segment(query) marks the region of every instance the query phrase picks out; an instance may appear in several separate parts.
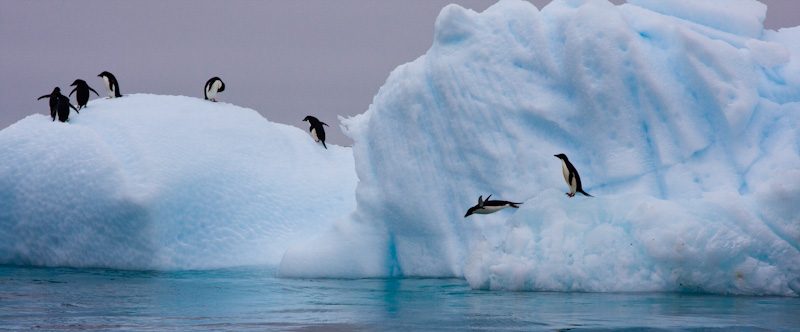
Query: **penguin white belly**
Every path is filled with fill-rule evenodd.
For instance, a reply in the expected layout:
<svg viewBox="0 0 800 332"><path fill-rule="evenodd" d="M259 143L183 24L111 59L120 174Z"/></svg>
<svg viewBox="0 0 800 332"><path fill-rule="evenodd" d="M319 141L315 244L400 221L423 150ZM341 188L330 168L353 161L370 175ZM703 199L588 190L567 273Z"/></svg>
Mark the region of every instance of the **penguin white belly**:
<svg viewBox="0 0 800 332"><path fill-rule="evenodd" d="M207 90L206 93L207 97L212 100L215 100L217 92L221 86L221 81L217 80L215 81L209 85Z"/></svg>
<svg viewBox="0 0 800 332"><path fill-rule="evenodd" d="M313 137L315 142L319 142L320 141L317 135L316 130L317 129L311 129L311 132L310 130L312 137Z"/></svg>
<svg viewBox="0 0 800 332"><path fill-rule="evenodd" d="M570 181L569 173L569 169L567 168L566 164L562 159L562 171L564 178L568 185L570 190L571 195L572 194L576 193L577 183L577 181L575 177L572 178L572 181Z"/></svg>
<svg viewBox="0 0 800 332"><path fill-rule="evenodd" d="M501 210L509 206L507 205L503 205L501 206L484 206L480 209L477 210L473 213L480 214L490 214Z"/></svg>
<svg viewBox="0 0 800 332"><path fill-rule="evenodd" d="M112 98L115 96L114 89L113 91L114 87L110 84L110 82L107 76L103 76L104 85L105 85L107 92L110 98Z"/></svg>

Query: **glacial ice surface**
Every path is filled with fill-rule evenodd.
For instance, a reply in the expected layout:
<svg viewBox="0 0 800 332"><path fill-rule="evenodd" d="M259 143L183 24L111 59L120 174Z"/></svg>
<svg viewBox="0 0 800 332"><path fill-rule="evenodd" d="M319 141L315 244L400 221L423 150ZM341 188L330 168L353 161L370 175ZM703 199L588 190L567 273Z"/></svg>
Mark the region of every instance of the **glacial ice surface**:
<svg viewBox="0 0 800 332"><path fill-rule="evenodd" d="M797 296L800 277L800 27L772 31L762 29L767 7L753 0L668 1L632 0L618 7L604 0L555 0L540 11L525 1L503 0L480 14L454 5L444 7L436 21L434 43L425 55L394 70L365 113L342 120L342 129L355 141L353 154L359 181L356 191L357 209L338 220L321 236L290 246L280 264L279 275L289 277L375 277L398 276L464 277L475 289L558 291L673 291ZM585 190L596 197L567 197L557 153L565 153L580 172ZM496 199L525 202L520 209L463 218L465 210L490 193Z"/></svg>

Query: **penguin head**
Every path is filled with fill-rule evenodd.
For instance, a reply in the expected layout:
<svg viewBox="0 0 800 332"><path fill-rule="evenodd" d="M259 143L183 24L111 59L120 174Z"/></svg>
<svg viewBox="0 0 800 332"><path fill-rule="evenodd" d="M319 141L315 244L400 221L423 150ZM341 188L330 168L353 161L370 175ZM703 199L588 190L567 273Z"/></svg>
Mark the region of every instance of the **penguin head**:
<svg viewBox="0 0 800 332"><path fill-rule="evenodd" d="M478 203L477 205L470 208L468 210L464 217L465 218L473 214L476 210L481 209L482 209L485 202L482 198L482 194L480 197L479 195ZM487 197L487 202L491 196L491 194Z"/></svg>
<svg viewBox="0 0 800 332"><path fill-rule="evenodd" d="M52 93L53 94L60 94L61 92L61 91L59 87L55 87Z"/></svg>
<svg viewBox="0 0 800 332"><path fill-rule="evenodd" d="M101 77L113 77L113 76L110 72L106 71L104 71L96 76Z"/></svg>
<svg viewBox="0 0 800 332"><path fill-rule="evenodd" d="M476 209L477 211L478 207L471 207L471 209L470 207L464 217L465 218L473 214Z"/></svg>
<svg viewBox="0 0 800 332"><path fill-rule="evenodd" d="M556 157L562 160L568 160L566 155L562 153L562 154L553 155Z"/></svg>
<svg viewBox="0 0 800 332"><path fill-rule="evenodd" d="M69 86L81 86L86 84L85 80L77 79Z"/></svg>
<svg viewBox="0 0 800 332"><path fill-rule="evenodd" d="M306 116L302 121L305 121L311 123L309 124L313 124L319 122L319 120L315 117L308 115L310 116Z"/></svg>

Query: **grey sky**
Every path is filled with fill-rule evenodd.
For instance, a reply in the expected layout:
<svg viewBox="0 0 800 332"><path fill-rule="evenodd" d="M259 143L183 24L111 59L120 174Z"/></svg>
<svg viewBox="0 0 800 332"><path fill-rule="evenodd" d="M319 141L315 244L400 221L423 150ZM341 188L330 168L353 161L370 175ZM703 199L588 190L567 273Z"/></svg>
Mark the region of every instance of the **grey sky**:
<svg viewBox="0 0 800 332"><path fill-rule="evenodd" d="M308 130L301 120L307 115L314 115L330 125L328 142L347 146L352 142L339 131L337 115L353 116L364 112L393 69L424 54L432 43L435 19L441 8L452 2L481 12L496 0L432 0L386 1L380 0L202 1L51 1L0 0L0 101L0 129L31 114L48 112L47 102L35 100L58 86L67 93L73 80L81 78L105 97L101 79L95 75L107 69L119 79L121 93L148 93L202 97L202 88L208 78L219 75L227 85L217 100L255 109L270 121L292 125ZM762 0L768 7L766 27L770 29L800 25L800 0ZM540 8L550 1L530 1Z"/></svg>

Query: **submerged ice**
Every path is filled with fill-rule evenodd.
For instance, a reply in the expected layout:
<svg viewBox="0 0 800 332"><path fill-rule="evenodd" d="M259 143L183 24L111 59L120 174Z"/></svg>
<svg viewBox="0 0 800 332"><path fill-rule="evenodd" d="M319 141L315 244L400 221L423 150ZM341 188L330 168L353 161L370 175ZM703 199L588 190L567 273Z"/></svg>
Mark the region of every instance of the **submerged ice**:
<svg viewBox="0 0 800 332"><path fill-rule="evenodd" d="M356 180L351 149L331 145L327 151L299 128L269 122L253 110L188 97L129 94L122 98L93 100L78 114L73 113L69 123L52 122L47 116L32 115L0 132L0 264L138 269L201 269L254 264L277 264L287 245L323 232L337 217L354 209Z"/></svg>
<svg viewBox="0 0 800 332"><path fill-rule="evenodd" d="M321 236L289 247L280 263L280 276L326 277L447 276L465 277L474 288L508 290L583 291L681 291L744 294L800 294L800 83L800 27L775 31L762 29L767 7L753 0L669 1L632 0L618 7L604 0L554 1L540 11L525 1L503 0L480 14L451 4L442 10L436 22L434 44L424 56L393 71L365 114L342 120L342 127L354 141L358 207ZM567 197L559 160L552 155L564 152L580 172L584 189L597 197ZM524 203L520 209L462 218L480 195Z"/></svg>

